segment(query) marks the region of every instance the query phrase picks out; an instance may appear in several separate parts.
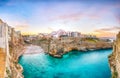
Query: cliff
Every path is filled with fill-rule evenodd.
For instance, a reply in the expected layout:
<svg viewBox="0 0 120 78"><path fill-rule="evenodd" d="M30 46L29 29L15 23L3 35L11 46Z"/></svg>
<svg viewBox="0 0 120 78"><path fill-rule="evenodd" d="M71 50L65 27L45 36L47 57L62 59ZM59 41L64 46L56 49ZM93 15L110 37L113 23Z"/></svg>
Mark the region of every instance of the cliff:
<svg viewBox="0 0 120 78"><path fill-rule="evenodd" d="M3 22L0 18L0 24L3 23Z"/></svg>
<svg viewBox="0 0 120 78"><path fill-rule="evenodd" d="M116 41L114 41L113 49L113 53L109 56L109 61L111 69L112 74L112 78L120 78L120 31L119 34L117 36Z"/></svg>
<svg viewBox="0 0 120 78"><path fill-rule="evenodd" d="M21 34L15 31L14 28L13 28L9 26L0 19L0 78L23 78L23 77L22 73L23 69L18 63L18 59L19 55L22 51L24 47L24 46Z"/></svg>
<svg viewBox="0 0 120 78"><path fill-rule="evenodd" d="M100 40L95 38L96 39L90 38L65 38L67 39L63 38L65 39L55 40L57 41L53 40L51 43L53 44L50 45L50 49L49 54L55 56L56 57L60 57L67 52L71 51L72 50L76 50L81 51L85 52L83 51L94 50L103 49L107 49L112 47L112 43L105 41Z"/></svg>
<svg viewBox="0 0 120 78"><path fill-rule="evenodd" d="M44 38L33 41L34 44L39 45L43 48L45 52L50 54L51 55L55 57L62 57L62 55L72 50L75 50L84 51L82 52L90 50L106 49L112 48L112 42L108 41L105 41L98 38L81 38L77 37L79 38L73 37L62 37L60 38L50 38L46 39Z"/></svg>

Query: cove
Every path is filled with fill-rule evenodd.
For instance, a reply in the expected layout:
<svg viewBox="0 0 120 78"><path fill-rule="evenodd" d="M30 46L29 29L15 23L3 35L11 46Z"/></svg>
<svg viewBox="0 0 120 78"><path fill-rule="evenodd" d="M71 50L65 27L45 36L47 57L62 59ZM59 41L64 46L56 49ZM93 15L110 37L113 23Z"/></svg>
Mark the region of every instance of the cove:
<svg viewBox="0 0 120 78"><path fill-rule="evenodd" d="M112 49L108 49L106 50L100 50L84 52L76 51L72 51L62 56L64 57L60 58L55 58L49 55L44 53L34 54L26 54L20 57L19 62L22 66L24 70L23 74L24 76L24 78L111 78L111 72L109 66L108 59L108 55L112 53Z"/></svg>

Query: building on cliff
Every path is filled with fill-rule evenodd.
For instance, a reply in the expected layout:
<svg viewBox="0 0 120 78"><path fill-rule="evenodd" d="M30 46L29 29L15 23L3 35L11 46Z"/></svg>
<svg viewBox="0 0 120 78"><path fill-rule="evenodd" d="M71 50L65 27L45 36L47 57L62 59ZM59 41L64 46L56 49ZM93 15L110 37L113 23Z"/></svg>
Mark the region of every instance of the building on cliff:
<svg viewBox="0 0 120 78"><path fill-rule="evenodd" d="M116 41L114 41L113 49L113 53L109 56L109 60L112 74L112 78L120 78L120 31L117 36Z"/></svg>
<svg viewBox="0 0 120 78"><path fill-rule="evenodd" d="M8 33L7 35L8 31L8 25L5 23L0 19L0 63L1 68L0 71L0 78L4 78L5 76L6 66L9 70L10 68L10 61L9 60L10 56L9 51L8 38ZM5 59L3 60L1 60L1 59Z"/></svg>
<svg viewBox="0 0 120 78"><path fill-rule="evenodd" d="M13 49L16 45L14 44L19 44L19 46L22 42L22 39L21 34L17 32L11 27L5 23L0 19L0 78L23 78L22 73L20 72L22 68L21 67L15 60L17 59L15 59L17 55L13 55L16 54L17 54L17 50Z"/></svg>
<svg viewBox="0 0 120 78"><path fill-rule="evenodd" d="M59 29L61 30L51 32L50 36L51 35L53 37L58 38L62 36L63 37L80 37L81 33L76 31L77 32L70 31L66 32L66 31Z"/></svg>

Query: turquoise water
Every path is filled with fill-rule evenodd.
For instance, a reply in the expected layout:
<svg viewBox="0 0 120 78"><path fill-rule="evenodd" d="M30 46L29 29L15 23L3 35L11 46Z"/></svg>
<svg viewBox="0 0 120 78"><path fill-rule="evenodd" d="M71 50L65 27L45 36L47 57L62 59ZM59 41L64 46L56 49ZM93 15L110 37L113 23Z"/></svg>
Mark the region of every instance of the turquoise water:
<svg viewBox="0 0 120 78"><path fill-rule="evenodd" d="M111 76L111 74L108 62L108 55L111 54L112 50L108 49L109 50L102 50L92 51L84 52L76 51L72 51L64 55L63 58L54 58L46 54L42 53L38 54L24 55L21 57L20 58L19 63L23 66L24 70L23 74L25 78L110 78Z"/></svg>

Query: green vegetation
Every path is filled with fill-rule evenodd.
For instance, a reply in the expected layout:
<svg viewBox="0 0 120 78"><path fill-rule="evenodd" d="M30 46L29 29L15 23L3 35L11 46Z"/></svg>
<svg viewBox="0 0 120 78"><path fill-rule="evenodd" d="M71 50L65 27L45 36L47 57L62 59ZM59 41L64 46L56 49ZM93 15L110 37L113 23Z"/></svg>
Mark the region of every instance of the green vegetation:
<svg viewBox="0 0 120 78"><path fill-rule="evenodd" d="M4 77L7 78L12 78L10 71L7 67L6 70L6 72L8 76L9 77Z"/></svg>
<svg viewBox="0 0 120 78"><path fill-rule="evenodd" d="M86 41L93 42L97 42L98 40L98 39L86 38Z"/></svg>
<svg viewBox="0 0 120 78"><path fill-rule="evenodd" d="M116 71L112 73L112 78L118 78L118 72Z"/></svg>

